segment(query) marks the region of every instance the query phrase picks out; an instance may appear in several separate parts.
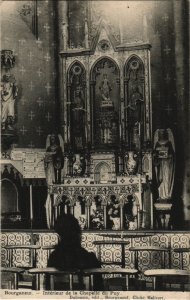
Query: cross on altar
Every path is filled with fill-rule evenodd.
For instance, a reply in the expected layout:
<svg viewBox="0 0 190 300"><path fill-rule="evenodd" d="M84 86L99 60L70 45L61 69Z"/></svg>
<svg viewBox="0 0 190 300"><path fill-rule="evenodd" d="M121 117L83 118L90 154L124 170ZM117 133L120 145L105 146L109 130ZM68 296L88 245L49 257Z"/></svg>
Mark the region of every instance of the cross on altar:
<svg viewBox="0 0 190 300"><path fill-rule="evenodd" d="M45 117L48 121L49 122L52 117L49 112L48 112L46 116Z"/></svg>
<svg viewBox="0 0 190 300"><path fill-rule="evenodd" d="M32 110L29 115L30 119L33 120L33 118L35 115Z"/></svg>
<svg viewBox="0 0 190 300"><path fill-rule="evenodd" d="M43 131L40 126L39 126L37 130L36 130L39 136L40 136Z"/></svg>
<svg viewBox="0 0 190 300"><path fill-rule="evenodd" d="M25 132L27 132L27 128L26 130L24 126L19 130L22 132L22 135L25 135Z"/></svg>

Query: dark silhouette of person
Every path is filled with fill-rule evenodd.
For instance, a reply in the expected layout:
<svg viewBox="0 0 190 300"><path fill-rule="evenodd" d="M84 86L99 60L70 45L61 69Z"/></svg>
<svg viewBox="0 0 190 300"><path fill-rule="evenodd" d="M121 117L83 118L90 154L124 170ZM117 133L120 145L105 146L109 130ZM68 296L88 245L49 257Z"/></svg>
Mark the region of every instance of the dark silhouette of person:
<svg viewBox="0 0 190 300"><path fill-rule="evenodd" d="M59 242L55 249L51 254L48 261L48 267L54 267L61 270L77 269L100 268L101 264L94 253L86 251L81 245L81 229L77 219L73 215L69 214L64 214L57 219L55 226L55 230L59 236ZM98 276L94 276L94 290L103 290L103 285L102 276L96 275ZM63 290L63 286L59 289Z"/></svg>

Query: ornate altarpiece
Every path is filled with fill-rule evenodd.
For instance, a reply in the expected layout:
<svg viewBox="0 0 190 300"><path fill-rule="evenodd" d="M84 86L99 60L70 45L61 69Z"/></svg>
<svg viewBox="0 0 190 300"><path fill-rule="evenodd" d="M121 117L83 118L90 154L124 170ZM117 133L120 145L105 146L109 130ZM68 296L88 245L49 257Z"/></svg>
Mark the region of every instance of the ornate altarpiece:
<svg viewBox="0 0 190 300"><path fill-rule="evenodd" d="M102 22L99 27L97 35L90 48L70 49L66 47L60 52L61 76L61 95L63 110L61 114L64 131L64 141L65 161L62 179L62 183L49 186L51 212L49 216L49 223L53 226L56 215L65 212L72 212L80 221L82 227L86 229L129 229L152 228L153 224L153 208L150 187L152 175L151 138L152 140L150 65L150 44L117 45L107 26Z"/></svg>

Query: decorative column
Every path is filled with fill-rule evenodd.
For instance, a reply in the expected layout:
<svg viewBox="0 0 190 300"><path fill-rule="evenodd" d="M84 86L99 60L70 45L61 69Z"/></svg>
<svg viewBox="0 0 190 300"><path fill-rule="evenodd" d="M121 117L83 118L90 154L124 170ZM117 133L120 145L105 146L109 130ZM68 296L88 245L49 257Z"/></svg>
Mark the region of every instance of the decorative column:
<svg viewBox="0 0 190 300"><path fill-rule="evenodd" d="M60 130L63 137L65 143L67 143L67 130L66 126L67 122L66 108L67 96L66 75L66 60L63 55L63 51L66 51L68 47L68 27L67 8L68 4L67 1L57 1L57 10L58 14L57 18L58 22L59 47L59 52L60 56L59 63L59 73L58 71L59 79L59 105L60 109L58 113L60 113Z"/></svg>
<svg viewBox="0 0 190 300"><path fill-rule="evenodd" d="M68 19L67 15L68 11L68 5L67 1L57 1L58 11L58 15L59 25L58 23L59 29L59 37L60 51L65 50L67 50L68 46Z"/></svg>
<svg viewBox="0 0 190 300"><path fill-rule="evenodd" d="M177 137L176 140L176 154L180 159L177 160L176 169L176 178L174 187L176 191L175 195L178 200L174 209L175 212L174 221L177 227L182 227L180 216L184 216L184 219L187 223L187 227L189 230L190 212L189 204L190 192L190 182L189 178L190 160L189 152L190 150L190 141L189 136L190 124L190 120L189 116L190 112L189 87L189 69L188 65L189 57L189 49L188 45L190 36L189 35L189 17L190 5L189 1L173 1L173 17L174 27L175 49L175 65L176 69L175 71L177 99L177 124L175 133Z"/></svg>
<svg viewBox="0 0 190 300"><path fill-rule="evenodd" d="M88 33L89 35L88 30L88 21L86 17L85 19L85 48L88 49L89 49L89 40Z"/></svg>

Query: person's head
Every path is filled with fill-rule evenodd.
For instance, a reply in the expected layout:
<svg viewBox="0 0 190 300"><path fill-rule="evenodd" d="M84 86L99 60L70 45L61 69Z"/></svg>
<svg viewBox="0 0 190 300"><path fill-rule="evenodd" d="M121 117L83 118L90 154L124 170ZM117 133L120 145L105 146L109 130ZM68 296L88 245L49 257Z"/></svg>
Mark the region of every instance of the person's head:
<svg viewBox="0 0 190 300"><path fill-rule="evenodd" d="M55 230L58 234L61 240L65 246L76 246L81 244L81 229L77 219L72 215L70 214L64 214L58 218L55 224Z"/></svg>

